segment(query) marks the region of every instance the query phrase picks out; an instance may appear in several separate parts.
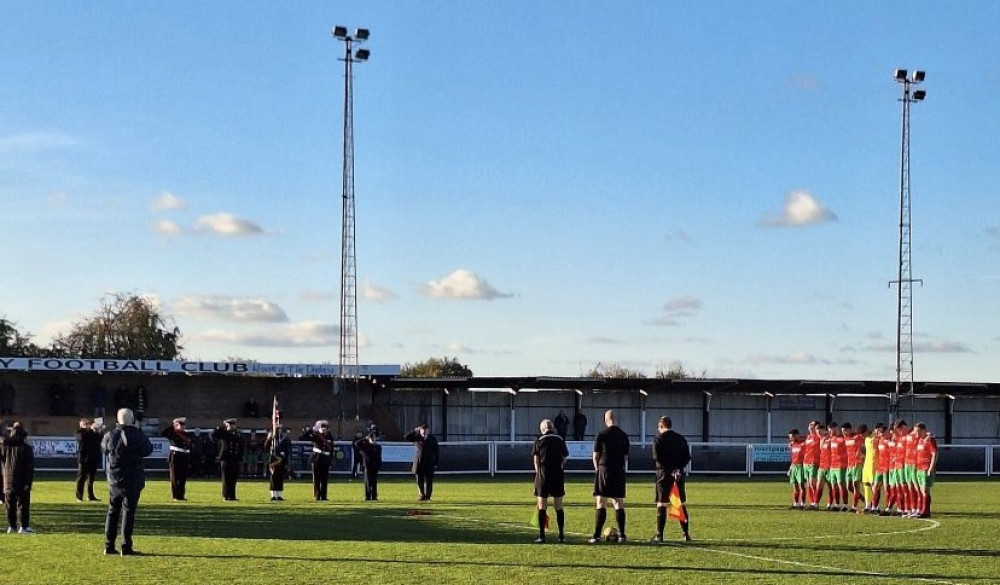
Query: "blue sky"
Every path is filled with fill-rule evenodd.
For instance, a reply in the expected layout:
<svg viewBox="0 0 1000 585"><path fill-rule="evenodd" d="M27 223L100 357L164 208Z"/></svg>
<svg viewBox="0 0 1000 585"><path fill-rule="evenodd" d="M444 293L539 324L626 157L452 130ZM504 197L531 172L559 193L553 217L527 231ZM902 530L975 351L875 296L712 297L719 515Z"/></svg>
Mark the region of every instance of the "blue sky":
<svg viewBox="0 0 1000 585"><path fill-rule="evenodd" d="M122 291L149 294L178 322L189 359L240 357L272 362L337 362L343 48L328 33L334 24L370 27L372 59L356 68L355 107L360 353L362 363L405 363L452 355L482 375L580 375L599 362L616 362L650 374L673 363L717 377L895 379L895 291L898 227L900 88L892 79L893 68L926 69L928 99L912 113L913 273L925 283L913 291L917 380L999 381L1000 369L997 286L1000 282L1000 142L1000 4L989 2L566 2L536 1L477 2L26 2L6 4L0 30L0 235L5 266L0 312L43 342L95 310L104 293Z"/></svg>

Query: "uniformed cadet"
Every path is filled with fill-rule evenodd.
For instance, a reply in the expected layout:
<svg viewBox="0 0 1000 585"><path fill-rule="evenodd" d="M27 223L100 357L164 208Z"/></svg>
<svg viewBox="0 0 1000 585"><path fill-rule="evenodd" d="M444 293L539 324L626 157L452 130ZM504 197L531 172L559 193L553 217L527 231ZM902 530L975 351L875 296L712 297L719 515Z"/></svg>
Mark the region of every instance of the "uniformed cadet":
<svg viewBox="0 0 1000 585"><path fill-rule="evenodd" d="M275 444L274 432L268 432L264 445L265 452L269 454L269 459L267 467L270 478L269 484L271 501L283 501L283 489L285 480L287 476L291 458L291 450L292 446L288 430L283 429L281 425L277 425L278 440Z"/></svg>
<svg viewBox="0 0 1000 585"><path fill-rule="evenodd" d="M414 459L412 467L412 472L415 476L418 488L419 501L430 501L433 494L434 475L439 461L439 447L437 439L431 434L428 424L421 424L404 436L404 440L415 443Z"/></svg>
<svg viewBox="0 0 1000 585"><path fill-rule="evenodd" d="M313 488L315 501L327 501L329 475L333 457L334 438L329 429L329 423L325 420L318 420L312 428L307 428L301 436L300 440L312 442L312 451L309 461L313 476Z"/></svg>
<svg viewBox="0 0 1000 585"><path fill-rule="evenodd" d="M547 499L552 496L557 520L559 542L564 542L564 521L563 498L565 494L564 479L564 464L569 454L565 441L556 431L553 421L545 419L540 422L541 435L534 443L532 451L533 466L535 470L534 493L537 501L539 536L534 543L545 543L545 530L547 522Z"/></svg>
<svg viewBox="0 0 1000 585"><path fill-rule="evenodd" d="M667 508L670 504L670 495L673 485L677 486L684 518L680 521L684 541L690 541L689 524L689 517L686 505L685 469L691 460L690 450L687 440L680 434L672 430L672 423L669 417L663 416L658 421L658 436L653 439L652 450L656 468L655 495L657 508L656 535L650 540L654 543L662 543L667 514Z"/></svg>
<svg viewBox="0 0 1000 585"><path fill-rule="evenodd" d="M218 442L219 452L218 457L221 469L223 500L228 501L237 501L237 495L236 488L245 447L243 439L236 426L237 419L230 418L223 421L223 426L217 427L212 434L212 438Z"/></svg>
<svg viewBox="0 0 1000 585"><path fill-rule="evenodd" d="M355 451L359 453L361 460L361 467L364 475L365 485L365 501L378 501L378 475L382 461L382 446L377 443L377 430L372 430L368 434L354 442Z"/></svg>
<svg viewBox="0 0 1000 585"><path fill-rule="evenodd" d="M186 416L173 419L171 426L167 427L161 432L161 436L169 440L169 447L168 464L172 501L186 501L186 482L191 466L193 441L186 431Z"/></svg>
<svg viewBox="0 0 1000 585"><path fill-rule="evenodd" d="M628 435L617 426L617 418L613 410L607 410L604 419L606 427L596 435L593 450L593 463L595 471L594 495L596 499L595 526L593 536L587 542L594 544L601 542L602 531L606 520L606 501L612 500L615 511L618 534L617 540L621 543L626 542L626 515L625 508L626 486L626 467L630 444Z"/></svg>

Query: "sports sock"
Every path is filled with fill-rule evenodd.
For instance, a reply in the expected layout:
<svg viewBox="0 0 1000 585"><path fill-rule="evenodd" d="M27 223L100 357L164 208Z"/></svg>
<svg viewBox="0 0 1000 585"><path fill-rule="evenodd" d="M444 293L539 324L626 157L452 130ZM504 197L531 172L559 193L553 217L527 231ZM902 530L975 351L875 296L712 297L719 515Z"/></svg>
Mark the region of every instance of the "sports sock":
<svg viewBox="0 0 1000 585"><path fill-rule="evenodd" d="M681 507L684 513L684 517L686 518L686 522L681 522L681 526L684 536L690 538L689 530L690 520L690 516L685 503Z"/></svg>
<svg viewBox="0 0 1000 585"><path fill-rule="evenodd" d="M925 496L923 508L922 515L930 516L931 512L931 503L932 497L930 492L928 491Z"/></svg>
<svg viewBox="0 0 1000 585"><path fill-rule="evenodd" d="M564 538L564 522L565 518L563 509L556 509L556 515L559 537L560 539Z"/></svg>
<svg viewBox="0 0 1000 585"><path fill-rule="evenodd" d="M616 521L620 537L626 535L626 512L624 507L615 510Z"/></svg>
<svg viewBox="0 0 1000 585"><path fill-rule="evenodd" d="M547 511L544 509L538 509L539 538L545 539L545 529L547 521Z"/></svg>
<svg viewBox="0 0 1000 585"><path fill-rule="evenodd" d="M607 514L606 508L602 508L595 509L595 528L593 536L597 539L601 539L601 534L606 520Z"/></svg>
<svg viewBox="0 0 1000 585"><path fill-rule="evenodd" d="M657 507L656 530L656 536L662 538L663 536L667 515L667 508L664 506Z"/></svg>

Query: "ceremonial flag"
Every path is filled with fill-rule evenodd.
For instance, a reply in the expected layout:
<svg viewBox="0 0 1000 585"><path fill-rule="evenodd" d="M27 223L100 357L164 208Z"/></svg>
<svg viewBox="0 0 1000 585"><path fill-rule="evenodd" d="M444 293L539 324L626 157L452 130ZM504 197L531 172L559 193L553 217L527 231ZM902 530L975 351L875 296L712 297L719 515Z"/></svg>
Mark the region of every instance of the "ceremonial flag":
<svg viewBox="0 0 1000 585"><path fill-rule="evenodd" d="M272 430L276 430L276 428L280 423L280 416L279 405L276 394L273 399L272 414Z"/></svg>
<svg viewBox="0 0 1000 585"><path fill-rule="evenodd" d="M675 482L672 486L669 497L670 506L668 510L668 514L669 518L675 519L682 523L687 522L687 517L683 507L683 503L680 496L679 489Z"/></svg>

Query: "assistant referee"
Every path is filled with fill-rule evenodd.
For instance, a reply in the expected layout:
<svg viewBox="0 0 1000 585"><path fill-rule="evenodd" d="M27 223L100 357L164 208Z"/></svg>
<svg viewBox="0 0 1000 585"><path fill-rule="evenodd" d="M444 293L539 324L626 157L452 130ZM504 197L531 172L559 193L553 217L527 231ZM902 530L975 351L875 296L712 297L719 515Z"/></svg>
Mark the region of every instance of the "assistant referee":
<svg viewBox="0 0 1000 585"><path fill-rule="evenodd" d="M663 416L658 419L659 435L652 440L653 456L656 466L655 496L657 506L656 535L650 540L655 543L662 543L667 516L667 508L670 504L670 494L673 486L677 485L684 517L681 523L684 541L690 541L689 524L690 518L686 506L685 469L691 460L690 450L687 440L680 434L672 430L672 423L669 417Z"/></svg>

